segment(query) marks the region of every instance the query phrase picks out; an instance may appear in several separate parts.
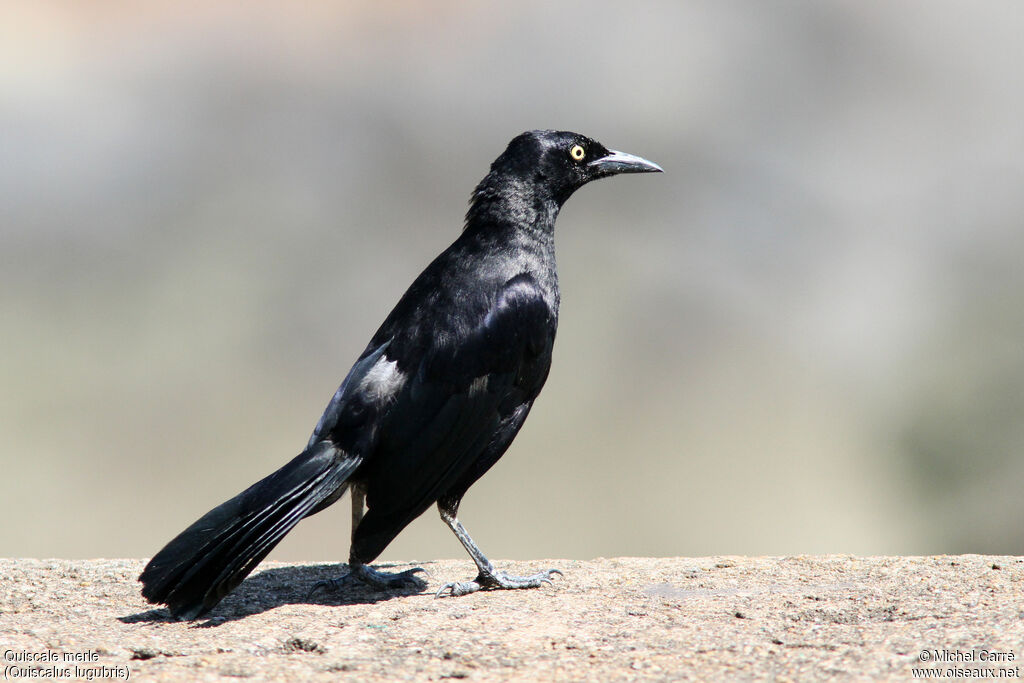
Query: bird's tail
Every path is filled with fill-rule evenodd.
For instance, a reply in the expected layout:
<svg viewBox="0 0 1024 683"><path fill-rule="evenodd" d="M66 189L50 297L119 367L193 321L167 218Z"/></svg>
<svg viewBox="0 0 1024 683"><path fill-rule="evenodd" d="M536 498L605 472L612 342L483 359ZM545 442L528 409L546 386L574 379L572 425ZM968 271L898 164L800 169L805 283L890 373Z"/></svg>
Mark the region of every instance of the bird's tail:
<svg viewBox="0 0 1024 683"><path fill-rule="evenodd" d="M195 619L210 610L228 593L235 588L294 526L341 487L360 463L361 458L346 454L328 441L321 441L311 446L280 469L207 513L172 540L149 562L139 578L143 585L142 594L149 602L166 604L173 615L181 619Z"/></svg>

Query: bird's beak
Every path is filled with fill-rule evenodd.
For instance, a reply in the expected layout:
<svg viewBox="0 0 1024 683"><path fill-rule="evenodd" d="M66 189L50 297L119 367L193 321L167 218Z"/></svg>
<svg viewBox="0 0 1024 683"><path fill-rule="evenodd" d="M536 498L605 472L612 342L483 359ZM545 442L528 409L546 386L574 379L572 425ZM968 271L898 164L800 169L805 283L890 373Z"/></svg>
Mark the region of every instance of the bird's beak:
<svg viewBox="0 0 1024 683"><path fill-rule="evenodd" d="M610 150L608 154L592 161L588 165L597 175L604 176L626 173L664 172L662 168L658 165L641 157L618 151Z"/></svg>

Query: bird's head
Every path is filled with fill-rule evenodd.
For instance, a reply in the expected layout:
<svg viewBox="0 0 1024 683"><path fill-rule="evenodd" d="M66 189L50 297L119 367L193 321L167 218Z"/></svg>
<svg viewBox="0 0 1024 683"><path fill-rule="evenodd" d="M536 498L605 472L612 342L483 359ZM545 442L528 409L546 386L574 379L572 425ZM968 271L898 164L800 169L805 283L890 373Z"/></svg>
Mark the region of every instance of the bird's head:
<svg viewBox="0 0 1024 683"><path fill-rule="evenodd" d="M497 222L514 222L518 224L533 224L545 217L551 227L561 205L578 189L594 179L625 173L663 172L660 166L640 157L608 149L599 142L577 133L562 131L536 130L523 133L512 139L505 151L492 163L490 171L477 187L471 200L466 222L467 228L475 223L481 225Z"/></svg>
<svg viewBox="0 0 1024 683"><path fill-rule="evenodd" d="M577 133L564 131L536 130L523 133L513 139L505 151L492 165L491 171L513 176L522 181L548 190L560 206L577 189L595 179L625 173L662 172L662 168L656 164L640 157L609 149L597 141Z"/></svg>

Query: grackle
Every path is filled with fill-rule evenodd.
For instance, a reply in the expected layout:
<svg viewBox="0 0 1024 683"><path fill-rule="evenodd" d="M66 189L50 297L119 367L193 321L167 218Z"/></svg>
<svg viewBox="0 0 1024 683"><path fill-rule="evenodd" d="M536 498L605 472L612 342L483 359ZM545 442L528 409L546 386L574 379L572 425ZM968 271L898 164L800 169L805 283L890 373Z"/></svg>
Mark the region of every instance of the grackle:
<svg viewBox="0 0 1024 683"><path fill-rule="evenodd" d="M411 570L390 575L368 566L407 525L436 503L442 518L472 557L479 574L473 581L447 583L436 594L464 595L482 589L534 588L548 582L557 569L519 578L494 569L456 516L460 502L469 487L501 457L519 431L549 373L560 299L555 258L554 225L561 206L575 190L595 179L618 174L662 171L659 166L639 157L608 149L594 140L572 132L534 131L515 136L473 193L462 234L417 277L372 338L325 409L304 451L278 470L202 516L155 555L140 576L143 596L152 603L166 604L177 619L196 619L233 590L301 519L322 510L350 491L353 520L348 575L380 588L427 585Z"/></svg>

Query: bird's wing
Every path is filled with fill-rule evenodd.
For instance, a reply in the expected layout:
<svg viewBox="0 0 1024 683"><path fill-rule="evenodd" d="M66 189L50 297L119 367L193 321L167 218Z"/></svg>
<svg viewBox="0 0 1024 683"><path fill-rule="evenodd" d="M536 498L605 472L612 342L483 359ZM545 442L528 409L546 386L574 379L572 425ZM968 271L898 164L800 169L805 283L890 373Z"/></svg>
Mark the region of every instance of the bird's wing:
<svg viewBox="0 0 1024 683"><path fill-rule="evenodd" d="M393 516L422 511L454 484L495 436L502 421L539 393L549 370L555 327L554 315L536 281L524 272L503 284L485 313L475 317L461 334L444 336L425 351L404 382L382 420L376 448L366 463L371 480L367 505L375 515Z"/></svg>
<svg viewBox="0 0 1024 683"><path fill-rule="evenodd" d="M342 414L348 412L357 407L352 400L356 393L379 364L386 361L384 355L389 345L389 340L375 347L367 349L355 363L335 393L317 424L306 447L310 448L316 443L329 436L343 419Z"/></svg>

